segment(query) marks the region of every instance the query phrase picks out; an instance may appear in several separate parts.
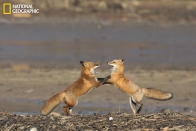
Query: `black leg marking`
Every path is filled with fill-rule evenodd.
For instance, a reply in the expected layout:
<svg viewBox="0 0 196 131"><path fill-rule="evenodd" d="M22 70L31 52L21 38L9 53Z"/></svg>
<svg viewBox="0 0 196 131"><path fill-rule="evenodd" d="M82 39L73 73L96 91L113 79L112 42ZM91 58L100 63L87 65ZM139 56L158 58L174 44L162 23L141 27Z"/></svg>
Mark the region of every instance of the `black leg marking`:
<svg viewBox="0 0 196 131"><path fill-rule="evenodd" d="M137 111L137 113L138 115L141 111L143 107L143 104L138 104L140 105Z"/></svg>

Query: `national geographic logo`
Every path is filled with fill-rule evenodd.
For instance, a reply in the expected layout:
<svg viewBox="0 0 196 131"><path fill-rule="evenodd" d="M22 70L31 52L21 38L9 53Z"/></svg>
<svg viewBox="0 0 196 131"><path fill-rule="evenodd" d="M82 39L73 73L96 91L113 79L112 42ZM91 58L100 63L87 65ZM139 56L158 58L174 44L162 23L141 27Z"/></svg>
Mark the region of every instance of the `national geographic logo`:
<svg viewBox="0 0 196 131"><path fill-rule="evenodd" d="M11 14L11 3L3 3L3 14Z"/></svg>
<svg viewBox="0 0 196 131"><path fill-rule="evenodd" d="M3 14L7 15L8 14L39 14L39 9L37 9L33 8L32 4L15 4L7 3L3 3Z"/></svg>

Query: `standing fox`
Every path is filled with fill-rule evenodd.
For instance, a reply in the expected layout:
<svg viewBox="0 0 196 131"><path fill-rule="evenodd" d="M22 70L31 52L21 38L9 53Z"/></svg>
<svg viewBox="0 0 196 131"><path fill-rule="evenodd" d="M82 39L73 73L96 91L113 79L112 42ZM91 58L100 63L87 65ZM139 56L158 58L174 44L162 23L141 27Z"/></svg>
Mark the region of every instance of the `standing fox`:
<svg viewBox="0 0 196 131"><path fill-rule="evenodd" d="M80 61L81 65L82 65L82 69L80 78L63 91L51 97L46 103L41 112L45 115L51 112L56 106L62 102L65 102L64 111L65 114L70 115L72 114L72 108L78 104L78 100L79 96L86 94L89 90L95 87L97 87L101 85L104 81L104 80L107 81L103 78L101 78L98 81L94 74L94 70L98 67L99 67L99 64L91 62L86 62ZM102 80L103 82L101 82Z"/></svg>
<svg viewBox="0 0 196 131"><path fill-rule="evenodd" d="M125 92L129 95L130 95L129 100L131 108L134 114L138 113L141 111L143 104L142 105L142 100L143 96L145 96L153 99L162 100L168 100L172 98L173 96L173 94L171 93L163 92L163 91L151 88L142 88L140 87L130 80L127 79L124 75L124 69L123 60L119 59L121 60L114 60L110 62L107 63L112 66L112 71L111 75L107 77L109 79L104 83L107 84L113 84L117 86L119 88ZM139 105L138 109L137 110L137 105Z"/></svg>

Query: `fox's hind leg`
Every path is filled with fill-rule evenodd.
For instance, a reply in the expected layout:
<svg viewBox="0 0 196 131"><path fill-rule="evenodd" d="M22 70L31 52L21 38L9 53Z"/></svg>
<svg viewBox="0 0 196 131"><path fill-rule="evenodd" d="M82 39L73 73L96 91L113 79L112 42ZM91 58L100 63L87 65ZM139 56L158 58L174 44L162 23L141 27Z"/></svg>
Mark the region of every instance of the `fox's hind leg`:
<svg viewBox="0 0 196 131"><path fill-rule="evenodd" d="M63 108L65 114L68 115L70 115L68 113L69 105L67 103Z"/></svg>
<svg viewBox="0 0 196 131"><path fill-rule="evenodd" d="M138 115L141 111L143 107L143 106L142 102L141 104L138 105L140 105L137 111L137 113Z"/></svg>
<svg viewBox="0 0 196 131"><path fill-rule="evenodd" d="M64 106L64 113L67 115L72 115L72 108L78 104L78 98L72 96L72 99L71 96L68 100L67 98L67 101L65 101L66 106Z"/></svg>
<svg viewBox="0 0 196 131"><path fill-rule="evenodd" d="M142 101L138 102L137 103L133 97L129 97L129 102L132 110L134 114L139 114L141 111L143 107ZM138 108L137 110L137 106L139 106Z"/></svg>
<svg viewBox="0 0 196 131"><path fill-rule="evenodd" d="M132 97L129 97L129 100L130 106L135 116L136 112L137 114L136 106L136 102L133 101Z"/></svg>
<svg viewBox="0 0 196 131"><path fill-rule="evenodd" d="M68 113L70 115L72 115L72 108L69 108Z"/></svg>
<svg viewBox="0 0 196 131"><path fill-rule="evenodd" d="M72 115L72 107L67 104L65 104L67 105L63 107L64 111L65 114L68 115Z"/></svg>

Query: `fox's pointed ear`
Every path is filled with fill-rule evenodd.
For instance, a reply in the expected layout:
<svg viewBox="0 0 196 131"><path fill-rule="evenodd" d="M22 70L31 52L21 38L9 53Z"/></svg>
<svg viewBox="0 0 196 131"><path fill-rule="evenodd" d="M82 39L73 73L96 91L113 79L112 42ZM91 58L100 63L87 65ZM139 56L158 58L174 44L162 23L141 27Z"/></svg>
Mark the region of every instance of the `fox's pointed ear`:
<svg viewBox="0 0 196 131"><path fill-rule="evenodd" d="M80 61L80 63L83 67L84 65L84 61Z"/></svg>
<svg viewBox="0 0 196 131"><path fill-rule="evenodd" d="M124 64L124 59L122 59L121 60Z"/></svg>

